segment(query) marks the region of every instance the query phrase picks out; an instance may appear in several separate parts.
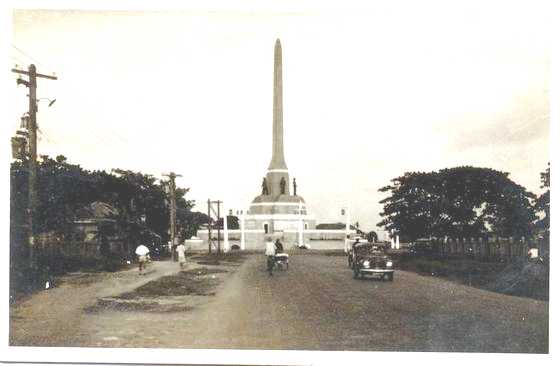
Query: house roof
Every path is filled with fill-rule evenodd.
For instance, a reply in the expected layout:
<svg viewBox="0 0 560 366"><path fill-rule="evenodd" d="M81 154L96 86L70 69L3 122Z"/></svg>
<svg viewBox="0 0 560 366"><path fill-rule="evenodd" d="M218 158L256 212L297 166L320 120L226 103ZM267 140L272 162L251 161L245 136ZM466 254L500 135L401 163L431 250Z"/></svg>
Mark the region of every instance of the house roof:
<svg viewBox="0 0 560 366"><path fill-rule="evenodd" d="M103 202L96 201L78 210L76 217L80 220L89 220L114 219L118 216L119 212L116 208L108 204Z"/></svg>

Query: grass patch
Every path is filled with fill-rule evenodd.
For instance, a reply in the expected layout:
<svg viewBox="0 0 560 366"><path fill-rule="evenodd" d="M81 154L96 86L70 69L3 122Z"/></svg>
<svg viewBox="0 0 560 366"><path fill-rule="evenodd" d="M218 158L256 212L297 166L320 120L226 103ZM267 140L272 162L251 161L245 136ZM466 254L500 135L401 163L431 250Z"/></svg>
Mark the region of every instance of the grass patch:
<svg viewBox="0 0 560 366"><path fill-rule="evenodd" d="M87 282L86 278L88 273L93 274L101 272L115 272L123 269L128 266L122 258L114 257L103 259L82 257L78 256L48 256L42 255L37 258L36 267L30 270L27 262L16 258L11 258L10 267L10 302L14 303L40 290L44 290L47 282L53 287L58 284L60 276L67 273L79 271L84 273L83 281Z"/></svg>
<svg viewBox="0 0 560 366"><path fill-rule="evenodd" d="M482 262L471 259L457 258L446 259L414 256L403 254L401 255L391 255L396 264L396 268L417 273L423 275L438 277L443 277L455 282L491 291L517 296L527 297L542 300L548 300L548 293L549 274L548 265L543 264L529 263L523 258L518 258L511 263L495 262Z"/></svg>
<svg viewBox="0 0 560 366"><path fill-rule="evenodd" d="M223 264L240 264L247 258L247 253L236 251L231 252L216 254L198 254L191 257L197 264L206 265L211 265L211 266Z"/></svg>
<svg viewBox="0 0 560 366"><path fill-rule="evenodd" d="M161 304L155 301L148 302L144 301L139 302L135 301L124 301L113 298L107 299L99 299L97 304L85 308L84 312L88 314L97 314L104 311L140 312L148 312L167 313L191 311L195 307L179 304Z"/></svg>
<svg viewBox="0 0 560 366"><path fill-rule="evenodd" d="M164 313L189 311L195 308L189 305L185 305L183 296L215 296L215 289L221 281L215 274L226 273L230 271L220 269L203 267L179 272L173 275L165 276L149 282L139 287L132 291L121 294L117 296L99 299L95 305L84 308L85 313L93 314L108 310L113 311L152 312Z"/></svg>
<svg viewBox="0 0 560 366"><path fill-rule="evenodd" d="M147 283L130 292L124 293L115 298L123 299L154 298L168 296L185 296L189 295L200 296L212 296L216 294L213 291L220 281L212 274L219 273L224 273L228 271L203 268L183 271L171 276L165 276L153 281Z"/></svg>
<svg viewBox="0 0 560 366"><path fill-rule="evenodd" d="M493 280L505 267L506 263L485 262L481 262L470 259L444 259L403 255L391 255L396 262L397 268L415 272L424 275L439 277L446 277L464 283L475 286L481 286L486 284Z"/></svg>

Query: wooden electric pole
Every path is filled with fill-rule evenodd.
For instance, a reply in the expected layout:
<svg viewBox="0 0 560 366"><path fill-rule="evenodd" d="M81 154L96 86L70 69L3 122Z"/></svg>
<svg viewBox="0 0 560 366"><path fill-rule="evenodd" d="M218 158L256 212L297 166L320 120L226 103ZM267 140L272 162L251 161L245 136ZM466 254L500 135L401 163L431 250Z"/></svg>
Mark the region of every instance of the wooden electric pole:
<svg viewBox="0 0 560 366"><path fill-rule="evenodd" d="M211 207L212 203L210 199L209 198L207 202L208 208L208 253L211 254L212 238L212 226L211 211Z"/></svg>
<svg viewBox="0 0 560 366"><path fill-rule="evenodd" d="M170 235L172 247L172 260L176 259L175 258L175 245L177 245L176 240L176 196L176 188L175 179L178 177L182 177L182 175L176 174L173 171L168 174L162 174L169 178L170 210Z"/></svg>
<svg viewBox="0 0 560 366"><path fill-rule="evenodd" d="M220 207L221 201L218 200L217 203L217 221L218 225L217 230L218 241L217 252L218 256L220 253L220 227L219 223L220 215Z"/></svg>
<svg viewBox="0 0 560 366"><path fill-rule="evenodd" d="M27 127L29 134L29 153L30 157L29 164L29 199L28 214L29 236L29 262L30 266L34 266L35 256L34 250L35 242L35 234L34 220L37 203L37 120L36 122L37 104L36 92L37 86L37 78L44 78L53 80L57 80L57 77L37 73L35 65L31 64L28 68L28 71L13 69L11 71L19 74L28 75L29 81L25 80L19 77L16 83L25 85L29 90L29 122Z"/></svg>
<svg viewBox="0 0 560 366"><path fill-rule="evenodd" d="M221 200L211 201L209 198L207 202L208 204L208 246L209 254L211 254L212 240L212 219L211 215L213 212L216 217L216 222L217 224L220 218L220 206L222 202ZM217 254L220 254L220 227L218 223L217 229ZM213 208L215 203L217 206L217 211Z"/></svg>

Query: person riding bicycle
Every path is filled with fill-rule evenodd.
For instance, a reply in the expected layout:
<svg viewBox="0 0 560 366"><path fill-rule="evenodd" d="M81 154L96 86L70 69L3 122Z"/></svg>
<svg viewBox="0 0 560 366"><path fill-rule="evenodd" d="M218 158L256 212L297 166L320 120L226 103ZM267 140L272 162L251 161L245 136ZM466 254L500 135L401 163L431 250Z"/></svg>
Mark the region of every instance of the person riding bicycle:
<svg viewBox="0 0 560 366"><path fill-rule="evenodd" d="M279 239L276 239L275 244L275 254L283 253L284 249L283 250L283 246Z"/></svg>
<svg viewBox="0 0 560 366"><path fill-rule="evenodd" d="M269 237L268 236L265 246L265 254L267 257L267 269L269 273L271 277L274 265L275 260L276 248L271 238Z"/></svg>

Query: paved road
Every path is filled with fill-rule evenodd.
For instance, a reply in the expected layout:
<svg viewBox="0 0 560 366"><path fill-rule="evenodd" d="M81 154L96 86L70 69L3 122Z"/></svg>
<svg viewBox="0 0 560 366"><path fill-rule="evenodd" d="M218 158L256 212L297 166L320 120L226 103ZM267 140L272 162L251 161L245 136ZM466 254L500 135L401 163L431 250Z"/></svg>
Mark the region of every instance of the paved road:
<svg viewBox="0 0 560 366"><path fill-rule="evenodd" d="M548 302L508 296L471 288L436 278L424 277L412 273L398 271L393 282L370 280L354 280L350 271L345 264L345 258L319 255L295 255L291 257L290 270L277 273L270 278L264 270L264 257L255 255L246 260L219 288L215 297L209 297L192 311L177 313L104 312L97 314L82 314L77 327L80 337L60 336L61 345L142 347L277 349L322 350L355 350L503 352L548 352Z"/></svg>
<svg viewBox="0 0 560 366"><path fill-rule="evenodd" d="M496 352L548 352L548 303L539 301L502 295L460 285L440 279L420 276L409 272L396 272L394 282L371 280L354 280L349 269L345 266L345 258L314 255L292 256L290 269L269 279L264 271L261 257L251 258L232 280L214 304L206 310L208 329L195 340L196 347L221 347L283 349L433 351Z"/></svg>

